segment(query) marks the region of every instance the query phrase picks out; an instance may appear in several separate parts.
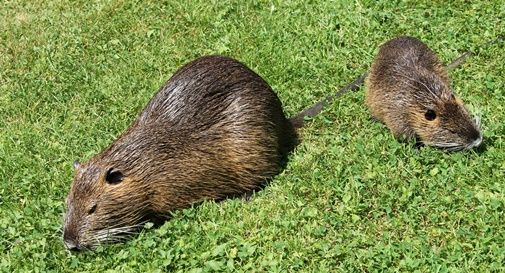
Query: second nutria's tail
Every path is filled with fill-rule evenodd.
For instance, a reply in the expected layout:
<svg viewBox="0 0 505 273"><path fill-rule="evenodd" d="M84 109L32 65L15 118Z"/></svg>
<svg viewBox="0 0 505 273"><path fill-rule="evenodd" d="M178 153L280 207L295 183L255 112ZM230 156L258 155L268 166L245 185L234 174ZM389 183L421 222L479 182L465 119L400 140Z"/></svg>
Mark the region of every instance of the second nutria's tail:
<svg viewBox="0 0 505 273"><path fill-rule="evenodd" d="M304 126L305 122L305 118L310 118L314 117L321 112L326 105L330 103L335 99L350 91L355 91L359 89L367 75L367 73L364 73L346 86L334 94L328 96L324 98L310 107L302 111L295 116L289 119L292 124L294 128L300 128Z"/></svg>

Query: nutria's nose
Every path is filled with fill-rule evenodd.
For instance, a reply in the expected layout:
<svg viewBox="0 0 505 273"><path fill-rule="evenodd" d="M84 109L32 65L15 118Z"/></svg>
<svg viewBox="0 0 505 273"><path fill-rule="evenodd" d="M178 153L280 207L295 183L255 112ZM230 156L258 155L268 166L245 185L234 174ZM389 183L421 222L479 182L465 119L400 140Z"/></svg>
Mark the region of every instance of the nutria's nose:
<svg viewBox="0 0 505 273"><path fill-rule="evenodd" d="M74 242L75 241L68 240L64 240L64 243L67 249L71 251L76 251L80 250L78 246L79 245Z"/></svg>
<svg viewBox="0 0 505 273"><path fill-rule="evenodd" d="M478 135L480 136L475 139L474 140L469 146L468 148L478 147L482 142L483 138L482 135Z"/></svg>
<svg viewBox="0 0 505 273"><path fill-rule="evenodd" d="M80 250L80 247L76 237L71 235L70 234L70 233L65 231L64 234L64 243L66 248L71 251L76 251Z"/></svg>
<svg viewBox="0 0 505 273"><path fill-rule="evenodd" d="M474 128L470 128L467 132L468 137L469 141L467 145L467 148L470 149L470 148L477 147L482 143L483 137L480 131Z"/></svg>

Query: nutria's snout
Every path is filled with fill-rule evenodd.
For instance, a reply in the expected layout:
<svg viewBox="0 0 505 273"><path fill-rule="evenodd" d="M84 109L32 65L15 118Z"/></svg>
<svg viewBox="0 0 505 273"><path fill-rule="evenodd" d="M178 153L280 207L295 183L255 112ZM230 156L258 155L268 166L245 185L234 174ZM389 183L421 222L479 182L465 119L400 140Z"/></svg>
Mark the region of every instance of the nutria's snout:
<svg viewBox="0 0 505 273"><path fill-rule="evenodd" d="M470 149L480 146L480 144L481 144L483 140L483 137L480 133L478 137L474 139L475 140L465 147L468 149Z"/></svg>
<svg viewBox="0 0 505 273"><path fill-rule="evenodd" d="M63 241L66 249L73 251L78 251L82 249L82 245L80 243L76 225L74 220L74 215L75 211L73 207L69 206L70 201L71 203L71 198L72 197L68 196L65 202L67 207L67 212L64 218L63 235ZM74 163L74 168L79 168L80 164L76 161Z"/></svg>
<svg viewBox="0 0 505 273"><path fill-rule="evenodd" d="M449 151L455 151L468 150L480 146L483 140L483 137L480 131L476 128L468 128L459 132L458 133L458 137L454 136L451 137L452 140L460 138L460 141L435 143L432 143L432 145Z"/></svg>
<svg viewBox="0 0 505 273"><path fill-rule="evenodd" d="M82 241L79 236L79 229L76 221L75 212L74 208L69 208L65 216L63 230L63 241L66 249L72 251L80 251L86 247L82 244ZM68 205L68 197L67 199L67 207Z"/></svg>
<svg viewBox="0 0 505 273"><path fill-rule="evenodd" d="M425 111L417 114L412 117L414 131L422 143L444 149L450 151L458 151L466 149L470 149L479 146L482 142L482 134L480 130L480 118L471 118L471 115L465 107L460 99L453 95L448 98L441 97L437 99L436 105Z"/></svg>
<svg viewBox="0 0 505 273"><path fill-rule="evenodd" d="M79 251L82 249L81 245L80 245L77 237L76 234L75 234L66 228L65 229L63 235L64 244L67 249L71 251Z"/></svg>
<svg viewBox="0 0 505 273"><path fill-rule="evenodd" d="M468 139L468 140L464 148L465 149L471 149L480 146L483 140L483 136L481 131L480 128L480 118L476 117L471 125L467 133Z"/></svg>

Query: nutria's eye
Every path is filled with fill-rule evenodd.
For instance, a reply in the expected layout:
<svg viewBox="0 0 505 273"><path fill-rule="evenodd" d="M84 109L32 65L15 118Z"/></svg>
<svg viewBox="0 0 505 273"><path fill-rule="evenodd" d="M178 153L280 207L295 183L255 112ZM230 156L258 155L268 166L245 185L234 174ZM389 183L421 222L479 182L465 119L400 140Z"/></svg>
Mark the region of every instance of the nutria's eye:
<svg viewBox="0 0 505 273"><path fill-rule="evenodd" d="M117 184L123 181L123 176L122 172L116 169L112 168L111 168L107 171L105 179L107 183L112 184Z"/></svg>
<svg viewBox="0 0 505 273"><path fill-rule="evenodd" d="M88 215L90 215L94 213L96 211L97 205L95 205L97 204L93 205L91 209L88 211Z"/></svg>
<svg viewBox="0 0 505 273"><path fill-rule="evenodd" d="M427 110L425 114L425 118L429 121L431 121L435 119L436 118L436 114L434 110L428 109L430 110Z"/></svg>

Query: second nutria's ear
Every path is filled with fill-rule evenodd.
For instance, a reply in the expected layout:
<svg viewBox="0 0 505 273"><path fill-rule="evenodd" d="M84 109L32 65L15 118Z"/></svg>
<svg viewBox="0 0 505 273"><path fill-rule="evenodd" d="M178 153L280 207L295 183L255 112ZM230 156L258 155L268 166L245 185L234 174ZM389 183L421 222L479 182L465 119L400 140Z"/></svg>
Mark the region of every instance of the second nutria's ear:
<svg viewBox="0 0 505 273"><path fill-rule="evenodd" d="M73 167L76 171L77 170L81 168L81 164L77 161L79 160L75 160L73 163Z"/></svg>

